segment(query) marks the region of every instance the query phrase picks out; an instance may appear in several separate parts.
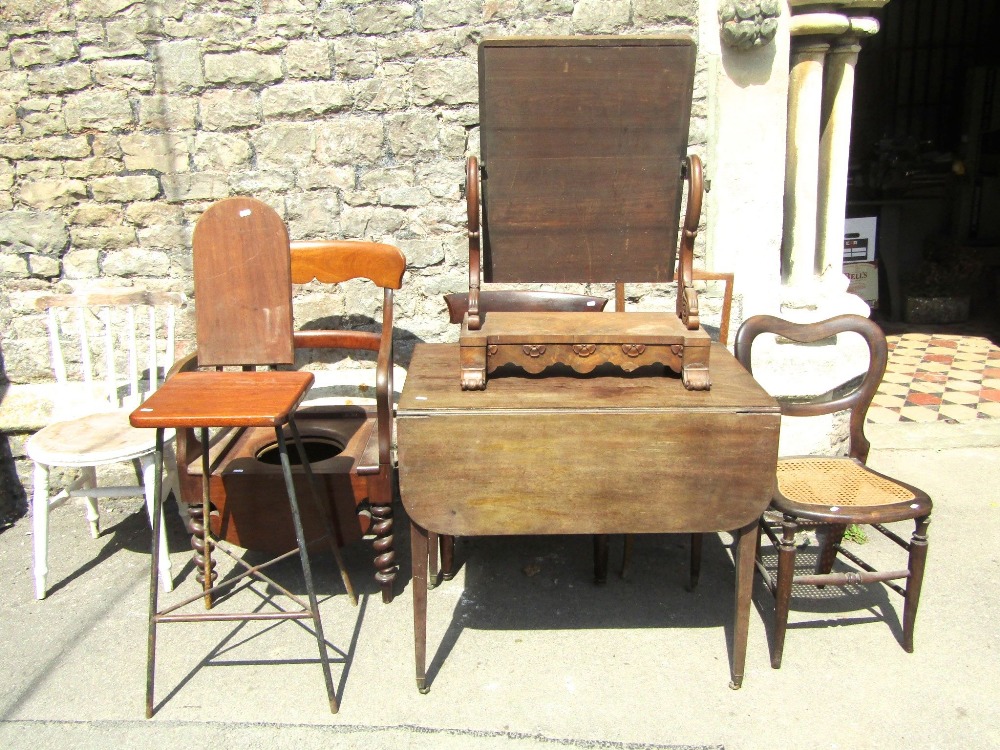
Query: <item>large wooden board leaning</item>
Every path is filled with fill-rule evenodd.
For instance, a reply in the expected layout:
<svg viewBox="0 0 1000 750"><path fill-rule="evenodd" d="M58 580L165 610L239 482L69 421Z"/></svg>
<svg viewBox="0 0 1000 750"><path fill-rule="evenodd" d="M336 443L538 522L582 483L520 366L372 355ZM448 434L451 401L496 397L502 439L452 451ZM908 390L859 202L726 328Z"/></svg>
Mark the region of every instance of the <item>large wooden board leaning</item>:
<svg viewBox="0 0 1000 750"><path fill-rule="evenodd" d="M479 48L479 65L483 215L484 282L671 282L674 276L683 183L681 170L687 153L696 50L693 40L679 36L571 36L484 39Z"/></svg>

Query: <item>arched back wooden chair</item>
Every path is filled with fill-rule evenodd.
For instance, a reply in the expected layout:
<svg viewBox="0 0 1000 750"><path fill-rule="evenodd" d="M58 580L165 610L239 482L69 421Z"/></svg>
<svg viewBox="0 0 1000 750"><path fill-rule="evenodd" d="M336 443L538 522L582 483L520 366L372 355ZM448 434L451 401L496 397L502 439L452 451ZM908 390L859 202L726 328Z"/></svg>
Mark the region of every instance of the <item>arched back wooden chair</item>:
<svg viewBox="0 0 1000 750"><path fill-rule="evenodd" d="M848 411L850 415L850 443L848 456L803 456L778 459L776 485L770 509L781 514L781 522L774 524L764 515L760 527L778 550L777 577L773 577L758 558L758 567L776 600L776 626L771 660L773 668L780 668L793 585L851 585L881 582L904 597L903 626L903 649L913 652L913 635L927 552L927 530L932 509L931 499L921 490L870 469L865 464L871 446L864 433L865 415L884 373L887 361L887 344L882 330L873 322L857 315L843 315L815 324L796 324L771 316L754 316L745 321L736 335L735 350L738 360L752 373L752 346L761 334L772 334L795 342L812 343L852 331L861 336L868 345L870 360L860 384L849 393L818 402L784 402L781 406L783 416L802 417ZM869 525L908 552L907 568L880 572L840 543L849 524ZM795 574L796 532L804 528L818 528L824 531L815 574ZM885 525L908 520L915 521L915 529L908 542ZM859 569L833 573L833 562L838 553ZM903 578L904 586L894 582ZM780 526L780 538L774 529Z"/></svg>
<svg viewBox="0 0 1000 750"><path fill-rule="evenodd" d="M279 350L267 346L254 356L254 364L293 366L297 349L351 349L377 352L375 407L327 405L303 408L295 415L312 468L328 501L339 545L359 540L366 533L373 534L375 576L385 602L391 601L397 569L393 545L392 520L393 478L391 448L393 402L393 292L400 288L407 261L398 248L387 244L357 241L318 241L287 243L291 254L286 266L273 272L265 289L249 285L254 294L273 295L282 330L290 334ZM219 537L246 548L276 553L294 545L293 529L287 505L273 502L272 484L282 481L271 430L249 429L225 437L226 448L220 442L218 468L212 479L212 532ZM366 279L382 290L382 324L380 332L344 330L292 330L292 284L339 284L354 279ZM178 474L184 497L193 505L200 501L200 444L190 430L178 434ZM233 364L229 356L224 363L216 352L233 345L216 341L227 326L239 325L239 305L228 307L222 299L219 310L207 313L204 335L212 364ZM303 503L302 521L308 537L323 521L314 508ZM202 365L202 329L199 325L199 355L184 368ZM267 334L261 330L252 335L252 346L261 346L257 339ZM306 476L295 475L306 494Z"/></svg>

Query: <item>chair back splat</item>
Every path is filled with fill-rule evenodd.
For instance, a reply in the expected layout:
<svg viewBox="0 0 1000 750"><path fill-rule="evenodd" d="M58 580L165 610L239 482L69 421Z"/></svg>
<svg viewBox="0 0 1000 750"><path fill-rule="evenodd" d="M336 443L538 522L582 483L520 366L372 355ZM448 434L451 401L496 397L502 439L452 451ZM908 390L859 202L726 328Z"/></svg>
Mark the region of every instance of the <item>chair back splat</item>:
<svg viewBox="0 0 1000 750"><path fill-rule="evenodd" d="M193 238L198 360L199 366L241 365L250 366L294 363L290 260L288 235L283 221L273 209L251 198L235 197L214 203L198 221Z"/></svg>
<svg viewBox="0 0 1000 750"><path fill-rule="evenodd" d="M770 333L800 343L815 343L842 333L851 332L858 334L865 340L870 354L867 368L860 383L848 393L835 399L805 403L783 400L781 407L784 416L815 416L850 410L850 455L863 462L867 460L870 444L864 433L864 424L868 408L880 384L887 365L888 351L885 337L878 325L868 319L853 315L838 316L819 323L807 324L792 323L773 316L759 315L744 322L737 334L734 350L737 358L748 370L752 371L750 354L754 340L763 333Z"/></svg>

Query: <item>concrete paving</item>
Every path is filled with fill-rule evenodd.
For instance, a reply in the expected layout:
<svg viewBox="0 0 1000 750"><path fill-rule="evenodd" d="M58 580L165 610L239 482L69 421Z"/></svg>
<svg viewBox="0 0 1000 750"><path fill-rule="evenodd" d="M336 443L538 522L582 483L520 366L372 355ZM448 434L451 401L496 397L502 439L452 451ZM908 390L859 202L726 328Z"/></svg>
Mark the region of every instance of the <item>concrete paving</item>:
<svg viewBox="0 0 1000 750"><path fill-rule="evenodd" d="M359 607L351 607L325 557L315 557L324 624L332 650L340 714L329 714L314 640L296 623L165 625L160 628L155 718L143 718L149 533L140 501L111 502L100 539L90 539L81 509L69 505L52 513L50 595L44 602L32 599L30 522L26 517L0 535L0 639L4 652L0 694L0 747L135 748L176 746L198 742L212 747L465 748L778 748L998 748L1000 647L992 582L1000 578L1000 419L966 424L873 426L871 466L926 489L936 501L928 565L912 656L900 648L902 599L883 587L858 588L849 598L836 590L802 590L793 605L783 668L772 670L767 659L773 605L757 580L744 688L728 689L734 570L724 534L706 540L701 584L693 594L685 591L687 540L676 535L638 538L629 576L596 588L591 582L591 546L587 537L462 539L459 576L429 593L430 693L419 695L413 679L412 621L407 528L401 507L396 514L401 571L396 601L383 606L370 575L367 544L347 549L347 560L362 595ZM170 518L177 596L197 591L186 540L176 515ZM271 593L260 586L233 599L241 608L268 607ZM874 539L860 551L875 561L901 560L899 551ZM275 572L281 582L300 589L291 567Z"/></svg>

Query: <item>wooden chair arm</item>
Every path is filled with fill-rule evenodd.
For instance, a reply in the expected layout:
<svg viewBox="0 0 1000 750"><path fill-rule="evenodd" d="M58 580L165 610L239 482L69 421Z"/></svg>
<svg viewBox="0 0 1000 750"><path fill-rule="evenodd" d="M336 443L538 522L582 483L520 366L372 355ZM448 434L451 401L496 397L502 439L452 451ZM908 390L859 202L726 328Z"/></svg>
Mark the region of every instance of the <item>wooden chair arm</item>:
<svg viewBox="0 0 1000 750"><path fill-rule="evenodd" d="M387 288L384 292L382 331L390 333L381 337L376 370L376 398L379 462L381 467L391 466L391 447L393 416L393 335L393 301L392 290Z"/></svg>
<svg viewBox="0 0 1000 750"><path fill-rule="evenodd" d="M175 361L166 374L164 379L168 379L178 372L192 371L198 369L197 352L193 352Z"/></svg>
<svg viewBox="0 0 1000 750"><path fill-rule="evenodd" d="M713 272L697 269L692 269L692 280L719 281L724 281L724 290L723 305L720 318L719 340L723 345L727 345L728 341L734 281L734 274L730 272Z"/></svg>
<svg viewBox="0 0 1000 750"><path fill-rule="evenodd" d="M689 330L695 330L700 326L697 295L692 286L692 278L694 246L700 220L703 194L703 171L700 158L695 155L689 155L686 162L685 177L688 182L688 191L686 212L682 229L677 271L677 313Z"/></svg>

